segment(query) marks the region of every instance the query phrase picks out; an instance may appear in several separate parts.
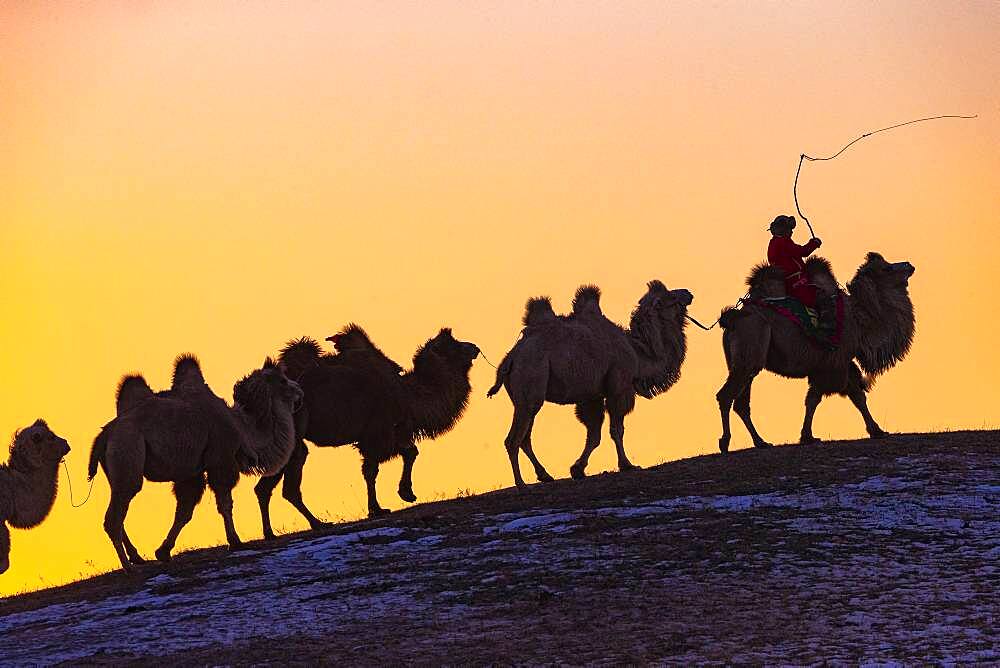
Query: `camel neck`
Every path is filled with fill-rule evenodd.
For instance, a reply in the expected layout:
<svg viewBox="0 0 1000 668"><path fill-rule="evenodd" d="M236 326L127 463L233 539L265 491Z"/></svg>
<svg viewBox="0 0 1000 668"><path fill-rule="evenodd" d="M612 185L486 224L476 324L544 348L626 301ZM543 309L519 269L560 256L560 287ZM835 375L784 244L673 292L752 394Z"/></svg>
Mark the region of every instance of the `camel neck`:
<svg viewBox="0 0 1000 668"><path fill-rule="evenodd" d="M58 461L56 463L29 470L24 470L7 466L0 468L0 481L6 477L9 497L8 503L13 507L8 521L14 526L20 528L29 528L39 523L46 517L53 506L57 491L58 475ZM0 482L0 489L5 486Z"/></svg>
<svg viewBox="0 0 1000 668"><path fill-rule="evenodd" d="M404 377L404 383L410 387L407 396L415 438L432 438L450 430L464 412L471 389L468 377L468 370L464 373L441 362L422 360L411 372Z"/></svg>
<svg viewBox="0 0 1000 668"><path fill-rule="evenodd" d="M241 440L239 456L240 468L243 473L258 475L273 475L284 466L295 444L293 419L290 411L280 410L273 411L269 417L263 424L240 405L233 408L240 425Z"/></svg>
<svg viewBox="0 0 1000 668"><path fill-rule="evenodd" d="M686 340L682 319L676 327L676 331L672 331L652 317L642 317L637 314L632 319L629 335L629 340L638 358L638 369L634 384L637 393L646 398L650 398L669 389L680 378L680 369L686 355Z"/></svg>

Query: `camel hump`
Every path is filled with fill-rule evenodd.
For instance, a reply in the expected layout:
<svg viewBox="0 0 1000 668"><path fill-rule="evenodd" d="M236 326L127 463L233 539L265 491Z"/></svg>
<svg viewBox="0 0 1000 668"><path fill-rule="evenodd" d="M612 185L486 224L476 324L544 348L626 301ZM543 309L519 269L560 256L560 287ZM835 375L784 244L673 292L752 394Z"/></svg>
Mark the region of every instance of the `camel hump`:
<svg viewBox="0 0 1000 668"><path fill-rule="evenodd" d="M118 415L121 415L139 403L151 397L155 396L153 392L146 381L143 376L137 374L124 376L119 383L116 393L116 410Z"/></svg>
<svg viewBox="0 0 1000 668"><path fill-rule="evenodd" d="M752 268L750 273L745 282L750 289L751 296L759 298L773 298L786 296L784 271L780 268L766 263L761 263Z"/></svg>
<svg viewBox="0 0 1000 668"><path fill-rule="evenodd" d="M805 271L810 281L828 294L834 294L839 291L839 284L833 272L831 263L825 258L819 256L815 256L808 259L805 264Z"/></svg>
<svg viewBox="0 0 1000 668"><path fill-rule="evenodd" d="M594 285L584 285L577 290L572 303L572 310L574 315L594 314L599 315L603 315L600 307L600 301L601 293L600 288Z"/></svg>
<svg viewBox="0 0 1000 668"><path fill-rule="evenodd" d="M326 339L332 342L339 356L343 355L343 360L361 363L374 360L382 363L388 366L392 372L397 374L403 371L402 367L379 349L361 326L355 323L350 323L337 334ZM363 353L360 357L352 353Z"/></svg>
<svg viewBox="0 0 1000 668"><path fill-rule="evenodd" d="M205 381L200 367L200 363L194 355L189 353L179 355L175 360L171 388L176 389L184 385L204 385Z"/></svg>
<svg viewBox="0 0 1000 668"><path fill-rule="evenodd" d="M328 338L333 343L335 348L338 352L355 351L372 351L378 349L361 326L355 323L350 323L337 334Z"/></svg>
<svg viewBox="0 0 1000 668"><path fill-rule="evenodd" d="M286 366L288 376L293 379L299 379L307 369L316 364L322 354L322 349L317 341L309 337L302 337L287 342L279 356L279 361Z"/></svg>
<svg viewBox="0 0 1000 668"><path fill-rule="evenodd" d="M549 297L535 297L528 300L525 307L525 311L522 320L523 326L534 326L555 323L556 317Z"/></svg>

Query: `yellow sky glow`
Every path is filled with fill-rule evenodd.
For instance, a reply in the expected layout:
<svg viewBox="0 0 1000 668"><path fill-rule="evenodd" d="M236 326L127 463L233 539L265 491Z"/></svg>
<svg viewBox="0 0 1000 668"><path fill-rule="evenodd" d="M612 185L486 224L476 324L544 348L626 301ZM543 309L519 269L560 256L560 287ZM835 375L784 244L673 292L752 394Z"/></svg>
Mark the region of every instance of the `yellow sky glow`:
<svg viewBox="0 0 1000 668"><path fill-rule="evenodd" d="M443 325L477 344L496 364L515 339L525 298L548 293L562 309L582 282L601 285L605 313L624 321L651 277L696 293L691 313L708 322L743 293L743 276L765 254L767 222L777 213L794 212L790 187L800 152L828 155L865 130L939 113L980 113L977 120L926 123L865 139L834 162L806 164L798 193L843 283L870 249L917 265L912 288L919 329L911 357L879 382L870 400L874 414L889 431L996 426L1000 364L990 291L1000 278L996 260L1000 237L999 8L992 3L893 3L344 3L6 3L0 6L0 173L1 433L8 434L41 416L74 447L68 462L78 496L84 490L89 443L114 411L114 389L121 374L141 370L154 387L166 386L175 354L194 351L216 393L230 399L232 383L295 335L328 336L350 320L362 324L385 351L402 363ZM641 466L715 450L719 428L714 394L725 376L719 333L689 330L690 353L679 386L651 402L641 400L626 424L626 447ZM508 486L512 479L502 442L512 413L506 397L484 399L495 372L482 360L472 370L474 393L467 415L452 433L422 447L413 482L420 498ZM13 532L12 569L0 578L0 595L67 581L117 566L101 524L109 493L102 475L87 506L71 509L64 475L54 512L38 530ZM332 519L359 517L365 504L359 457L352 448L312 450L303 491L313 510ZM754 387L755 418L765 437L781 443L798 437L805 384L764 375ZM552 473L563 477L582 447L584 433L568 408L546 406L535 426L535 449ZM174 513L168 485L147 484L129 514L129 534L147 556L161 540ZM815 427L819 437L859 437L864 425L847 401L832 398L820 407ZM224 542L222 523L208 498L178 542L181 549ZM251 480L236 489L237 528L248 539L261 535ZM398 461L384 466L379 485L382 504L397 509ZM277 494L272 505L275 526L289 531L306 525ZM590 463L593 474L615 467L614 449L607 436ZM749 444L737 422L734 448Z"/></svg>

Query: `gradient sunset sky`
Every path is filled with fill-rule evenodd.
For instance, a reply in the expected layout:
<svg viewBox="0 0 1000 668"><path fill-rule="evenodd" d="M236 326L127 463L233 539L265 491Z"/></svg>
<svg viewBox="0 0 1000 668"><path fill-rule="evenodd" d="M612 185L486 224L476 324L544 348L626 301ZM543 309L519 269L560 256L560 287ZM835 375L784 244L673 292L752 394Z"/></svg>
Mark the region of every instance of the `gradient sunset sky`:
<svg viewBox="0 0 1000 668"><path fill-rule="evenodd" d="M82 495L91 440L114 412L114 388L122 373L141 371L155 388L166 386L175 354L194 351L216 393L230 400L232 384L293 336L323 337L356 320L388 354L406 365L417 346L446 325L497 363L517 337L525 298L546 293L563 310L580 283L600 284L606 314L623 322L652 277L696 293L691 313L708 323L743 293L744 274L765 255L768 223L776 213L794 213L791 185L800 153L830 154L864 131L935 114L978 113L979 119L928 122L866 139L835 161L804 166L798 195L843 283L871 249L918 267L910 287L919 320L911 357L879 381L869 400L875 416L890 432L991 427L1000 423L996 299L1000 234L1000 6L995 2L641 2L460 2L183 2L3 3L0 7L0 348L0 433L10 434L41 416L74 447L67 461L77 495ZM679 385L654 401L641 400L626 424L626 450L640 466L715 451L719 428L715 393L726 374L719 333L689 329L689 354ZM472 371L474 394L466 416L451 434L422 445L413 480L421 500L512 484L503 441L512 411L506 396L485 400L495 370L479 360ZM101 525L109 494L102 474L87 505L73 510L63 474L54 512L40 528L12 533L12 569L0 578L0 596L117 567ZM331 519L356 518L365 511L359 456L352 448L311 449L303 491L313 510ZM806 383L764 375L754 387L755 421L769 441L797 438ZM552 473L564 478L584 441L570 407L545 406L536 423L534 449ZM129 511L129 534L147 557L162 538L174 513L168 485L147 483ZM816 434L829 439L861 437L863 422L847 401L833 397L818 409ZM178 543L181 549L224 542L221 522L208 495ZM245 540L261 536L251 479L236 489L236 524ZM398 460L382 467L379 489L383 504L397 509ZM271 505L276 526L290 532L306 525L278 494ZM614 449L607 435L591 461L591 473L614 469ZM734 448L750 443L737 421Z"/></svg>

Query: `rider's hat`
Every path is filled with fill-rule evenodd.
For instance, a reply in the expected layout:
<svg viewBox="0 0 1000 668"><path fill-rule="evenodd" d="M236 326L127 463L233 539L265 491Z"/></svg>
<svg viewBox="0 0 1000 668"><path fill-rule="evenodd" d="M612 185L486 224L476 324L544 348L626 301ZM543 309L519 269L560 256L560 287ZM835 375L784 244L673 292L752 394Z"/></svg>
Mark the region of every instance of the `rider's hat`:
<svg viewBox="0 0 1000 668"><path fill-rule="evenodd" d="M773 232L778 227L787 227L793 231L796 225L796 220L794 216L786 215L777 215L771 223L768 229Z"/></svg>

